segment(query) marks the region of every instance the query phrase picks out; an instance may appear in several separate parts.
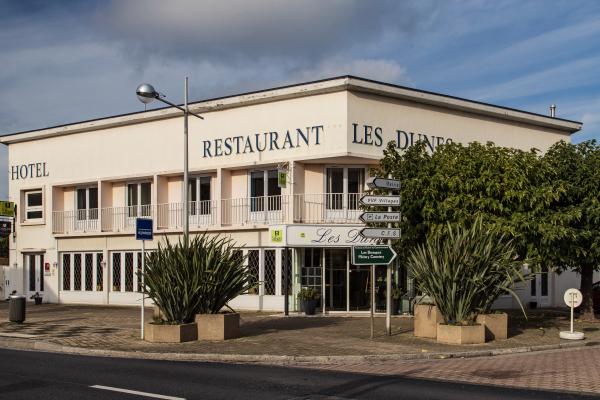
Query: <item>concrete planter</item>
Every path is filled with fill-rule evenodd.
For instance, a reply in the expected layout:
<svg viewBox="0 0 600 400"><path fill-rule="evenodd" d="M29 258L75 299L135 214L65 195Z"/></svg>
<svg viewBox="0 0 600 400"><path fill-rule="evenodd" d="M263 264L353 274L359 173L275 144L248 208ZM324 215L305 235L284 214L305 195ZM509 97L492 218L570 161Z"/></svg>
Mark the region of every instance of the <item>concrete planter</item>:
<svg viewBox="0 0 600 400"><path fill-rule="evenodd" d="M414 336L420 337L431 338L435 339L437 336L437 327L438 323L443 322L443 318L437 307L433 305L419 304L414 307Z"/></svg>
<svg viewBox="0 0 600 400"><path fill-rule="evenodd" d="M449 344L480 344L485 343L485 329L484 325L470 325L466 326L456 325L449 325L441 323L437 325L437 342Z"/></svg>
<svg viewBox="0 0 600 400"><path fill-rule="evenodd" d="M235 338L240 336L239 327L239 313L226 313L224 314L197 314L195 318L197 324L198 340L209 340L220 341Z"/></svg>
<svg viewBox="0 0 600 400"><path fill-rule="evenodd" d="M503 340L507 339L508 333L508 313L495 313L491 314L481 314L476 317L476 322L485 326L485 335L486 341L497 340Z"/></svg>
<svg viewBox="0 0 600 400"><path fill-rule="evenodd" d="M192 323L177 325L159 324L147 323L145 325L144 340L155 343L178 343L198 340L198 335L197 323Z"/></svg>

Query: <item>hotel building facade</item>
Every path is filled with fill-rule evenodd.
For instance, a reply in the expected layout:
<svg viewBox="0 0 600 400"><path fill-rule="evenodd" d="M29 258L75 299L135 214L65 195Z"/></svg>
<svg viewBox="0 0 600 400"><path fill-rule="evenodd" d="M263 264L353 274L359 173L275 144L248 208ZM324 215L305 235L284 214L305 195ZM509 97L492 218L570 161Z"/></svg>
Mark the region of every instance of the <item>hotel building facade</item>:
<svg viewBox="0 0 600 400"><path fill-rule="evenodd" d="M367 268L351 264L350 246L368 242L360 237L359 202L371 167L376 166L387 143L393 140L401 150L422 139L432 152L442 143L480 141L527 150L534 147L543 151L581 129L581 123L348 76L330 79L192 103L189 111L202 114L205 120L189 119L189 222L191 234L205 232L230 236L245 253L258 288L235 299L232 306L239 309L283 310L287 281L291 310L296 309L295 295L301 287L313 287L323 293L322 310L329 312L367 311L370 306L370 276ZM46 302L131 305L140 304L139 284L136 272L141 267L140 244L134 237L135 217L148 217L154 220L154 240L145 244L152 251L165 236L175 241L182 232L183 144L183 122L180 110L164 108L1 136L0 142L9 147L9 200L16 203L15 233L10 240L10 287L27 296L39 291ZM564 287L579 286L576 275L547 273L539 273L530 285L518 289L522 300L544 306L561 306ZM404 286L408 284L401 265L394 268L394 279ZM277 171L287 170L286 187L278 187ZM383 293L384 267L377 271L377 290ZM515 306L509 297L500 300L500 306ZM378 293L378 311L386 303Z"/></svg>

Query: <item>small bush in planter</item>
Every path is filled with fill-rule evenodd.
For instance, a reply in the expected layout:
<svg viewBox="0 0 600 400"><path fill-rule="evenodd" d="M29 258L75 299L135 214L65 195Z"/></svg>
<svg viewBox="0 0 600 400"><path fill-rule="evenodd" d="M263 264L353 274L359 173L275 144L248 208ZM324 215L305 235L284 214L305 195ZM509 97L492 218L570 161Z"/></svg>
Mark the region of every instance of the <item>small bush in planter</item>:
<svg viewBox="0 0 600 400"><path fill-rule="evenodd" d="M161 316L159 323L168 324L184 324L194 322L196 314L217 314L230 300L247 291L253 286L251 275L244 263L245 259L241 252L235 250L233 242L227 238L202 234L191 239L183 238L173 245L168 239L158 245L157 251L148 254L144 276L146 293L160 310Z"/></svg>
<svg viewBox="0 0 600 400"><path fill-rule="evenodd" d="M429 237L425 243L414 248L409 255L407 265L410 273L414 277L421 292L432 299L440 311L445 323L451 325L471 325L475 323L477 314L489 312L494 301L502 294L509 293L521 304L520 300L511 288L517 283L526 281L520 270L524 261L519 261L513 241L508 239L501 233L484 227L480 217L470 226L447 226L445 230L440 230Z"/></svg>
<svg viewBox="0 0 600 400"><path fill-rule="evenodd" d="M298 300L300 301L302 309L306 315L314 315L316 310L317 305L320 298L320 293L314 288L308 287L310 288L302 288L298 294Z"/></svg>

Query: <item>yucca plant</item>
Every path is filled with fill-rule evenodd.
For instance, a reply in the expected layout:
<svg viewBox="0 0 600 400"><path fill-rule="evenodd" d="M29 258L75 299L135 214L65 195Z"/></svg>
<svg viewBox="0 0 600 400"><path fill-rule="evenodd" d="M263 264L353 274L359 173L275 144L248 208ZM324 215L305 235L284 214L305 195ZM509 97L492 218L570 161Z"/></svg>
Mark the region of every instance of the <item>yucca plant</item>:
<svg viewBox="0 0 600 400"><path fill-rule="evenodd" d="M252 286L250 273L245 265L242 252L234 249L235 243L228 238L203 234L190 239L183 238L173 245L166 237L163 243L159 243L157 250L148 254L144 276L146 293L160 309L164 318L162 322L169 324L179 324L193 322L196 313L218 313L232 299L245 292Z"/></svg>
<svg viewBox="0 0 600 400"><path fill-rule="evenodd" d="M523 262L518 260L515 248L512 241L507 239L504 235L484 227L481 219L477 219L470 227L460 226L453 227L448 224L446 229L436 231L427 241L410 252L407 262L407 266L422 293L429 296L433 300L443 316L446 323L467 325L473 323L478 313L490 313L493 302L502 294L509 293L515 298L525 313L519 298L512 289L514 284L526 280L521 271Z"/></svg>

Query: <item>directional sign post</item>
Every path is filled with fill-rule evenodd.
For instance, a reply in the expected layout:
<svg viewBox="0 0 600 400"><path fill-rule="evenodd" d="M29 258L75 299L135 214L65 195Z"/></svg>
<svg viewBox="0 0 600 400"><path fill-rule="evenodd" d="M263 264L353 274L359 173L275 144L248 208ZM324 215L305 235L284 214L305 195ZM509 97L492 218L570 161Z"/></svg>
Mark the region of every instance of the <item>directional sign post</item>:
<svg viewBox="0 0 600 400"><path fill-rule="evenodd" d="M400 222L400 214L397 212L365 212L360 215L359 218L362 222L368 223L369 222L375 223L376 222L386 223L391 222Z"/></svg>
<svg viewBox="0 0 600 400"><path fill-rule="evenodd" d="M367 179L367 184L371 189L376 188L392 190L400 190L400 181L398 180L374 177Z"/></svg>
<svg viewBox="0 0 600 400"><path fill-rule="evenodd" d="M360 232L361 235L366 238L389 239L400 239L400 228L363 228Z"/></svg>
<svg viewBox="0 0 600 400"><path fill-rule="evenodd" d="M352 263L355 265L388 265L396 258L397 254L390 246L354 246L352 249Z"/></svg>
<svg viewBox="0 0 600 400"><path fill-rule="evenodd" d="M401 205L401 198L397 195L392 195L392 191L398 191L401 187L399 180L392 179L389 175L388 178L374 177L368 179L367 184L371 189L381 189L388 190L390 195L386 196L378 195L371 195L363 196L360 200L361 205L366 206L388 206L388 212L365 212L360 217L361 221L368 223L386 223L388 228L379 228L371 227L362 229L360 233L363 237L368 238L387 239L388 246L384 246L389 250L394 251L391 249L392 239L400 239L400 229L392 228L392 223L401 221L401 217L399 212L393 212L392 207L397 207ZM374 273L375 265L387 265L386 278L386 334L391 336L391 310L392 302L391 298L392 284L392 268L391 263L395 257L392 257L388 262L379 264L373 260L372 264L372 279L374 282ZM371 300L371 339L373 338L374 324L373 317L374 299ZM374 294L374 288L372 290Z"/></svg>
<svg viewBox="0 0 600 400"><path fill-rule="evenodd" d="M360 203L367 206L400 206L400 196L390 196L370 195L366 195L360 198Z"/></svg>

